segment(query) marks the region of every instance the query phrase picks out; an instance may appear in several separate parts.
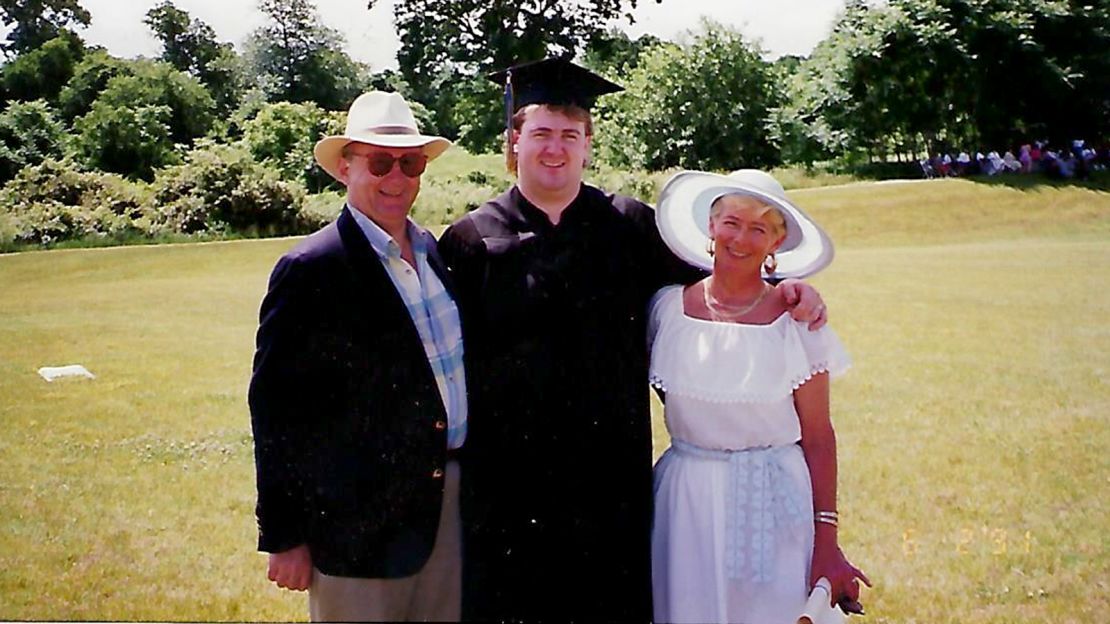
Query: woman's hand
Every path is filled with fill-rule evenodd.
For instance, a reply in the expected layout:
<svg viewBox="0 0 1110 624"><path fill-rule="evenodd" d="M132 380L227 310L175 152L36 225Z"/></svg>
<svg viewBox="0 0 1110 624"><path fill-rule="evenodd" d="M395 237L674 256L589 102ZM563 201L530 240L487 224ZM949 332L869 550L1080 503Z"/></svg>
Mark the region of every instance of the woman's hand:
<svg viewBox="0 0 1110 624"><path fill-rule="evenodd" d="M834 606L843 601L849 603L858 603L860 592L859 579L870 588L871 583L865 574L849 562L837 546L821 547L820 545L815 548L811 569L810 588L812 588L821 577L827 578L831 585L830 600L830 606Z"/></svg>

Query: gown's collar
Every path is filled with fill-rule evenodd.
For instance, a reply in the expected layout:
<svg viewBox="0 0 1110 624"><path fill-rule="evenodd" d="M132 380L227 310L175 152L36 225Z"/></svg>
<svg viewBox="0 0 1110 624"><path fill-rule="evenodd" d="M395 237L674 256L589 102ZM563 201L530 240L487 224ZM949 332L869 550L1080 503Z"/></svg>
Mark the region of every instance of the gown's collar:
<svg viewBox="0 0 1110 624"><path fill-rule="evenodd" d="M550 230L556 227L545 212L537 207L525 197L518 186L514 185L510 192L513 205L517 206L521 217L525 220L533 231L543 231ZM586 183L580 183L579 191L575 198L564 210L560 218L560 223L564 223L568 217L574 218L577 213L581 211L585 203L586 189Z"/></svg>

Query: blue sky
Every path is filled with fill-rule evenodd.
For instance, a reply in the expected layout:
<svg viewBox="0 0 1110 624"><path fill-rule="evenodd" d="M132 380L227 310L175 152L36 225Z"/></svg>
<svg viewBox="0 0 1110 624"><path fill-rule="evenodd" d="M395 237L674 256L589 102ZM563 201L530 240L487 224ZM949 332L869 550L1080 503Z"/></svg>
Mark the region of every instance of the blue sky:
<svg viewBox="0 0 1110 624"><path fill-rule="evenodd" d="M664 39L675 39L683 31L695 28L703 15L738 29L751 39L758 40L771 59L786 54L806 54L830 32L834 20L845 0L665 0L661 4L651 0L639 0L635 25L618 24L634 37L647 32ZM396 66L395 55L399 42L392 24L393 0L379 0L373 10L366 10L367 0L316 0L323 22L345 34L351 57L370 64L374 71ZM123 57L156 56L160 48L142 21L144 13L161 0L81 0L93 17L91 25L81 33L88 43L105 46L112 54ZM241 44L249 33L265 21L257 9L257 0L174 0L175 5L212 26L221 40Z"/></svg>

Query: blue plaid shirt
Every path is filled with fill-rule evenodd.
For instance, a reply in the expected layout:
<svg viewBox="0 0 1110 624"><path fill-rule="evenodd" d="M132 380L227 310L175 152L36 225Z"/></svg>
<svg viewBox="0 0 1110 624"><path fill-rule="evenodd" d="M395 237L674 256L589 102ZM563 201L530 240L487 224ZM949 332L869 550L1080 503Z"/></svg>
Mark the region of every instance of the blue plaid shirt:
<svg viewBox="0 0 1110 624"><path fill-rule="evenodd" d="M428 262L428 246L435 244L434 239L412 221L407 221L408 236L412 243L416 264L416 270L402 258L400 248L393 238L360 211L346 206L378 256L402 298L420 336L446 410L448 421L448 449L457 449L464 443L467 430L467 404L461 328L457 306Z"/></svg>

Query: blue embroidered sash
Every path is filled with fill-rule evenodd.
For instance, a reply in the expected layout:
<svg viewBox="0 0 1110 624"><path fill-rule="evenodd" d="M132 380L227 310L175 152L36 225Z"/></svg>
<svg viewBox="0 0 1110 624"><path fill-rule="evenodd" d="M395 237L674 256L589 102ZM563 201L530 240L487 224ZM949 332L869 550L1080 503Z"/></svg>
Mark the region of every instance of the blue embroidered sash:
<svg viewBox="0 0 1110 624"><path fill-rule="evenodd" d="M725 494L726 516L726 548L725 565L728 579L741 579L746 571L754 582L767 582L772 580L775 548L775 526L798 526L805 520L804 511L812 495L788 474L784 464L789 454L799 452L795 445L728 450L707 449L673 438L672 446L678 453L689 456L728 462L730 474Z"/></svg>

